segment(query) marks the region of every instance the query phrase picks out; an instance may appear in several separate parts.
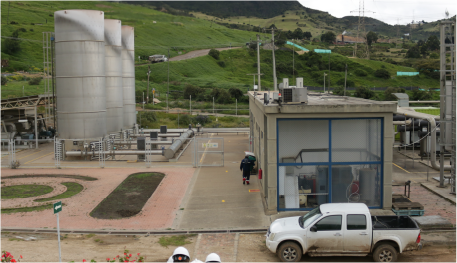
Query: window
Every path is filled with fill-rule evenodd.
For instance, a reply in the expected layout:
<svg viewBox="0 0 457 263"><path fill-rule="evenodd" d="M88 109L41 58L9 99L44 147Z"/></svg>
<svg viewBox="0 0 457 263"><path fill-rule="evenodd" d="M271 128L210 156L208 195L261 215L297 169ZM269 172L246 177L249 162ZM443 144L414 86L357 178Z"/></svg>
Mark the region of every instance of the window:
<svg viewBox="0 0 457 263"><path fill-rule="evenodd" d="M366 228L366 216L364 215L347 215L347 230L365 230Z"/></svg>
<svg viewBox="0 0 457 263"><path fill-rule="evenodd" d="M326 217L319 221L316 225L318 231L330 231L341 230L342 218L342 216L340 215L336 215L334 216L330 216Z"/></svg>

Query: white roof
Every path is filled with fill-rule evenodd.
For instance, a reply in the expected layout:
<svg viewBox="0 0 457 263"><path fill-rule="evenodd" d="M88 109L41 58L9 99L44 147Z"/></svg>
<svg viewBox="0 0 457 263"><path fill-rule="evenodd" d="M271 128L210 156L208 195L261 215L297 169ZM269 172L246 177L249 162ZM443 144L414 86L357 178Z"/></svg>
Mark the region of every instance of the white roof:
<svg viewBox="0 0 457 263"><path fill-rule="evenodd" d="M324 204L320 205L320 210L322 214L324 214L328 212L344 212L349 213L347 212L356 213L365 213L369 212L369 210L366 204L362 203L331 203L327 204Z"/></svg>

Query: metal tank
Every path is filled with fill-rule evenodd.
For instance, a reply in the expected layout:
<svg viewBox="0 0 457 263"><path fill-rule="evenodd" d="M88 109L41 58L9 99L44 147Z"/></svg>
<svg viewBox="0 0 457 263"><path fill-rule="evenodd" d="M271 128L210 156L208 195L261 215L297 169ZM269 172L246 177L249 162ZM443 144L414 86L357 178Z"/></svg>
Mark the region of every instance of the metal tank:
<svg viewBox="0 0 457 263"><path fill-rule="evenodd" d="M123 101L124 123L124 128L132 128L135 123L136 125L136 115L135 92L135 77L134 54L134 28L129 26L122 26L121 33L122 31L122 59L123 81Z"/></svg>
<svg viewBox="0 0 457 263"><path fill-rule="evenodd" d="M124 127L123 122L124 117L123 106L123 87L122 64L122 53L121 30L121 20L105 19L104 24L105 52L105 64L106 86L106 125L108 133L119 131Z"/></svg>
<svg viewBox="0 0 457 263"><path fill-rule="evenodd" d="M106 100L105 77L104 18L104 12L92 10L63 10L55 12L55 38L56 72L57 117L59 134L61 139L83 139L103 137L106 133Z"/></svg>

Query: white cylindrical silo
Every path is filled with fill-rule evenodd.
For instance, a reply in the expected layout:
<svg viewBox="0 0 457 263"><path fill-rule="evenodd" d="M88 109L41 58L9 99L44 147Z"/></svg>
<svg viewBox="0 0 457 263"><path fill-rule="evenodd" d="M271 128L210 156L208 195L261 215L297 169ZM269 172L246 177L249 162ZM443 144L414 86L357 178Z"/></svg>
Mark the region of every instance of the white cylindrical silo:
<svg viewBox="0 0 457 263"><path fill-rule="evenodd" d="M104 12L92 10L63 10L55 12L55 38L56 72L57 118L60 138L65 139L86 139L102 137L106 134L106 103L105 70L104 23Z"/></svg>
<svg viewBox="0 0 457 263"><path fill-rule="evenodd" d="M106 86L106 117L107 115L106 123L108 132L114 132L119 131L124 127L123 118L124 120L123 103L123 86L122 63L122 53L121 28L121 20L105 19L104 22L105 50L105 64Z"/></svg>
<svg viewBox="0 0 457 263"><path fill-rule="evenodd" d="M122 48L123 46L122 55L123 84L123 100L124 122L124 128L132 128L135 123L136 125L136 115L135 92L135 77L134 54L134 28L129 26L122 26Z"/></svg>

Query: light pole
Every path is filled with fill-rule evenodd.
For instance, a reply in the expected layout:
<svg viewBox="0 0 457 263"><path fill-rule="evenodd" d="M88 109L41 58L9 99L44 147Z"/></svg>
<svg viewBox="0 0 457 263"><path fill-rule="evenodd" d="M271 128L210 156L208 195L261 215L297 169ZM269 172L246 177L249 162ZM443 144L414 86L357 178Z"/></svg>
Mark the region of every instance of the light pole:
<svg viewBox="0 0 457 263"><path fill-rule="evenodd" d="M324 95L325 93L325 76L327 76L326 72L325 74L324 72Z"/></svg>

